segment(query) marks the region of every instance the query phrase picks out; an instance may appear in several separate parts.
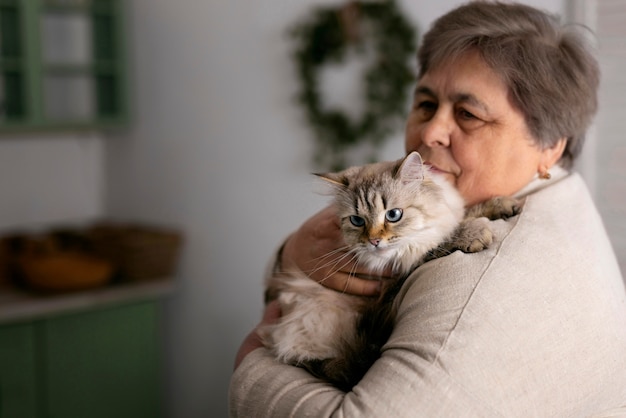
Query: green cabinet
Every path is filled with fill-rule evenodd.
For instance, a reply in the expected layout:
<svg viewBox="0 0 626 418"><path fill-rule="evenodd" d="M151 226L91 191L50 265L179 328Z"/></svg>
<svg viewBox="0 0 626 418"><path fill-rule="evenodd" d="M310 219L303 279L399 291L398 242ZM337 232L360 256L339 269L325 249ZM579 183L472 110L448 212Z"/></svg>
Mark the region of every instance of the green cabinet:
<svg viewBox="0 0 626 418"><path fill-rule="evenodd" d="M39 397L37 381L37 363L35 341L35 324L30 324L0 326L0 417L5 418L13 417L18 418L38 418L37 409L37 401Z"/></svg>
<svg viewBox="0 0 626 418"><path fill-rule="evenodd" d="M152 418L161 416L161 381L158 328L159 324L158 302L150 301L92 310L35 321L0 327L0 417L5 418L96 418L100 417L133 418Z"/></svg>
<svg viewBox="0 0 626 418"><path fill-rule="evenodd" d="M0 0L0 132L9 131L50 130L86 128L94 129L126 125L128 113L123 8L124 0Z"/></svg>

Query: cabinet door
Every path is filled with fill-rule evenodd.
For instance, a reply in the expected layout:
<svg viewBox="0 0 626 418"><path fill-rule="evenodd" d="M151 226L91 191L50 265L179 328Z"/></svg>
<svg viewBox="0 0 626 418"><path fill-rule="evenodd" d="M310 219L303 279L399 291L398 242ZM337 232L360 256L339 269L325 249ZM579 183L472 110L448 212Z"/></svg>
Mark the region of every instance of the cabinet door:
<svg viewBox="0 0 626 418"><path fill-rule="evenodd" d="M13 325L0 327L0 418L33 418L37 417L36 367L35 344L35 332L33 324Z"/></svg>
<svg viewBox="0 0 626 418"><path fill-rule="evenodd" d="M47 344L44 375L49 417L70 418L111 418L160 417L160 373L158 366L157 303L151 302L77 314L45 321L43 333Z"/></svg>

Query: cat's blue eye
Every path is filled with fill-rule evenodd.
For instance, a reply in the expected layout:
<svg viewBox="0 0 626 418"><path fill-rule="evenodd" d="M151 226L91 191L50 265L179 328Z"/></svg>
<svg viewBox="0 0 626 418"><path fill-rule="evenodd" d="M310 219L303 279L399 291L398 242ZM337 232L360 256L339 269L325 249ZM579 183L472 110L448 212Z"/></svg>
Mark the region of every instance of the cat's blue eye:
<svg viewBox="0 0 626 418"><path fill-rule="evenodd" d="M387 221L392 222L398 222L402 217L403 213L402 209L396 208L395 208L386 212L385 217Z"/></svg>
<svg viewBox="0 0 626 418"><path fill-rule="evenodd" d="M353 225L357 227L361 227L365 225L365 220L361 217L354 215L353 215L349 217L349 219L352 224Z"/></svg>

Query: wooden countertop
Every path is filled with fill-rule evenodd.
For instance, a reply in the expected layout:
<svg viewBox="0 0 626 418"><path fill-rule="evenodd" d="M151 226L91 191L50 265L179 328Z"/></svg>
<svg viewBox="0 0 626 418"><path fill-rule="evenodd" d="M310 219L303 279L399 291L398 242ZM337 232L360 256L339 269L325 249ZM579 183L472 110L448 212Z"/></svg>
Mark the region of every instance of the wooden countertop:
<svg viewBox="0 0 626 418"><path fill-rule="evenodd" d="M175 289L174 279L164 278L130 283L116 284L83 291L61 294L47 295L29 292L12 287L0 287L0 325L28 320L41 319L57 315L89 309L130 302L161 299L173 293Z"/></svg>

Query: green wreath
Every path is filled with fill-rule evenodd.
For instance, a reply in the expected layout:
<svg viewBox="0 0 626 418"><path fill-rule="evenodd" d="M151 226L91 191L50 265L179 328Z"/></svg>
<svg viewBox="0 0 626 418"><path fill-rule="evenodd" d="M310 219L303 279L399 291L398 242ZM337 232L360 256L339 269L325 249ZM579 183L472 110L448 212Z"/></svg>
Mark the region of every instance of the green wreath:
<svg viewBox="0 0 626 418"><path fill-rule="evenodd" d="M344 168L347 162L346 155L357 145L370 142L375 150L405 122L407 104L407 95L414 80L414 72L409 63L415 52L416 31L404 17L393 0L381 2L351 2L344 6L316 9L310 18L293 28L291 32L297 44L293 55L301 84L297 100L305 109L307 121L314 131L317 147L314 157L317 164L332 170ZM354 121L342 111L335 109L326 109L319 91L319 72L322 67L330 63L341 63L345 60L347 51L351 48L359 55L364 53L366 41L374 47L376 56L371 65L365 70L363 96L364 110L359 120Z"/></svg>

